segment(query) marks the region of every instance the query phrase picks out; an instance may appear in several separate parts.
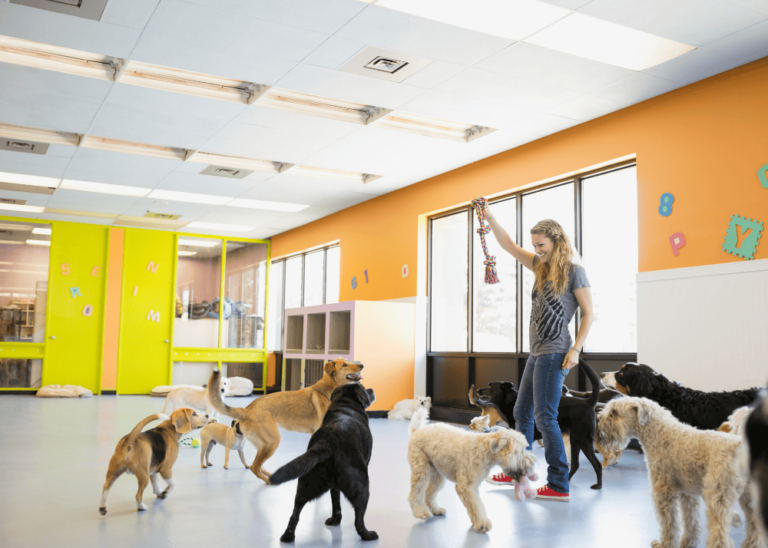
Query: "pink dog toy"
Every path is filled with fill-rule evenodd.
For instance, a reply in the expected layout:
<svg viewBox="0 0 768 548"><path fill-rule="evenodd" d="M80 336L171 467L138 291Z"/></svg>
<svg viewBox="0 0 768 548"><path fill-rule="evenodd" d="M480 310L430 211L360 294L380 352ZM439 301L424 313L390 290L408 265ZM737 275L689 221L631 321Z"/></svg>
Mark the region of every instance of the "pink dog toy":
<svg viewBox="0 0 768 548"><path fill-rule="evenodd" d="M518 501L522 501L527 498L529 499L535 497L536 491L530 486L529 481L535 481L538 479L538 475L534 472L526 476L523 476L521 481L515 481L515 496Z"/></svg>

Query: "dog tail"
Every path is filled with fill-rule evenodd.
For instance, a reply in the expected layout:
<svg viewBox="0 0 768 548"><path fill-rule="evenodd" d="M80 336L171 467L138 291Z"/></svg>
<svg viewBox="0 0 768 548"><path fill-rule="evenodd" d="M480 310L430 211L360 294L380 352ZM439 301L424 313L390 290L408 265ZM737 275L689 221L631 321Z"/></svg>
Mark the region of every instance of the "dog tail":
<svg viewBox="0 0 768 548"><path fill-rule="evenodd" d="M247 418L245 412L240 408L231 408L222 401L220 389L221 376L219 370L215 369L210 377L207 390L208 390L208 396L214 408L220 413L239 420L243 420Z"/></svg>
<svg viewBox="0 0 768 548"><path fill-rule="evenodd" d="M579 365L589 379L592 387L592 391L588 399L588 403L593 407L595 407L598 401L600 389L600 382L598 377L594 371L583 359L579 358Z"/></svg>
<svg viewBox="0 0 768 548"><path fill-rule="evenodd" d="M135 445L137 439L143 428L149 423L161 419L166 420L169 418L165 415L161 413L152 415L144 419L136 425L129 435L126 441L127 443L127 450L131 450L132 446Z"/></svg>
<svg viewBox="0 0 768 548"><path fill-rule="evenodd" d="M168 406L171 401L171 393L174 391L173 390L169 391L166 397L165 402L163 408L161 412L163 414L165 414Z"/></svg>
<svg viewBox="0 0 768 548"><path fill-rule="evenodd" d="M410 432L412 433L426 425L428 421L428 411L421 407L415 411L411 420L410 427Z"/></svg>
<svg viewBox="0 0 768 548"><path fill-rule="evenodd" d="M333 449L325 443L321 442L313 446L304 454L291 461L274 472L270 478L269 485L278 485L301 477L309 473L318 464L332 457L333 453Z"/></svg>

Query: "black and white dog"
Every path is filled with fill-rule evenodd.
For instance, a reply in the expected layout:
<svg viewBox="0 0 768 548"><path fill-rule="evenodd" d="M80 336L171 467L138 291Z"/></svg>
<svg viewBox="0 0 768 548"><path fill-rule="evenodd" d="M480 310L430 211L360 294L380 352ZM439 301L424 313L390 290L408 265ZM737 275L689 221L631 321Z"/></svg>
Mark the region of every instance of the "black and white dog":
<svg viewBox="0 0 768 548"><path fill-rule="evenodd" d="M629 362L625 364L619 371L601 374L603 384L629 396L647 398L658 403L669 410L680 421L700 429L716 430L725 422L733 411L754 401L758 392L757 388L724 392L705 392L685 387L676 382L671 381L647 365Z"/></svg>
<svg viewBox="0 0 768 548"><path fill-rule="evenodd" d="M758 499L764 527L768 530L768 396L764 392L762 398L747 419L745 430L745 436L748 441L749 447L750 467L753 481L758 493Z"/></svg>
<svg viewBox="0 0 768 548"><path fill-rule="evenodd" d="M305 504L331 490L333 515L325 521L326 525L339 525L341 521L340 493L344 494L355 509L355 527L362 540L374 540L378 538L377 532L366 530L364 519L369 497L368 465L372 451L372 437L365 409L375 401L375 392L371 389L366 389L358 383L351 383L336 388L331 395L331 404L326 413L321 427L312 435L306 453L278 469L270 478L270 485L276 485L299 478L293 513L281 538L281 542L293 542L300 514Z"/></svg>

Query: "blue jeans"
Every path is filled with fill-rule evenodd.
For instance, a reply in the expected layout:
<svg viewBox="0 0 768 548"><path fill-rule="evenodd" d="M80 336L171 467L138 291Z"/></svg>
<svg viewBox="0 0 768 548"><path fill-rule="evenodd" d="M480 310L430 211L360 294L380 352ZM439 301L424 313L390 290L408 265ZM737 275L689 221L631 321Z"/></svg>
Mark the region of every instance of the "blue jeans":
<svg viewBox="0 0 768 548"><path fill-rule="evenodd" d="M522 378L516 403L514 409L514 418L516 422L516 430L524 434L531 450L534 439L534 416L536 426L541 433L545 447L545 457L548 464L547 481L550 488L561 493L569 494L569 470L560 428L557 422L558 408L561 397L562 386L569 370L562 368L564 353L529 356Z"/></svg>

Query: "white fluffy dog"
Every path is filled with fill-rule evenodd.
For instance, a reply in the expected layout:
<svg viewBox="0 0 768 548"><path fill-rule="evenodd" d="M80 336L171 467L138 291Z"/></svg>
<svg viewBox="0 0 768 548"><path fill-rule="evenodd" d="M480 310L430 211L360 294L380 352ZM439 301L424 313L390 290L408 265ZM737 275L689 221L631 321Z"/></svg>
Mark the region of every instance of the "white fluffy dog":
<svg viewBox="0 0 768 548"><path fill-rule="evenodd" d="M426 409L418 409L414 414L410 426L411 436L408 449L408 459L412 474L409 501L415 518L427 519L433 515L444 515L446 510L436 505L436 496L444 484L445 479L455 483L457 493L467 510L474 530L483 533L489 531L492 525L485 512L485 508L479 495L479 486L493 466L499 465L505 474L518 479L533 472L536 461L532 453L526 450L527 443L523 435L513 430L505 429L481 435L471 431L440 423L428 424L428 415Z"/></svg>
<svg viewBox="0 0 768 548"><path fill-rule="evenodd" d="M163 409L161 413L165 414L170 402L175 410L185 407L189 407L197 410L204 411L212 419L218 419L219 415L216 411L211 402L208 395L208 390L204 388L188 387L179 387L170 391L166 397ZM221 390L222 394L226 395L229 388L229 379L221 379Z"/></svg>
<svg viewBox="0 0 768 548"><path fill-rule="evenodd" d="M708 535L707 548L732 548L734 544L729 534L732 521L732 509L737 499L745 513L747 534L741 548L758 548L764 545L751 492L747 489L748 475L741 453L747 449L739 437L727 433L698 429L680 422L666 409L646 398L626 397L610 401L598 417L597 434L603 445L616 449L621 448L629 437L637 437L643 448L648 469L653 502L661 528L661 540L652 542L653 548L694 548L699 542L699 503L702 496L707 507ZM682 528L682 540L677 542Z"/></svg>
<svg viewBox="0 0 768 548"><path fill-rule="evenodd" d="M395 404L393 408L388 414L388 418L391 420L410 420L417 409L425 408L428 414L431 407L431 397L421 397L417 396L415 399L403 400Z"/></svg>

